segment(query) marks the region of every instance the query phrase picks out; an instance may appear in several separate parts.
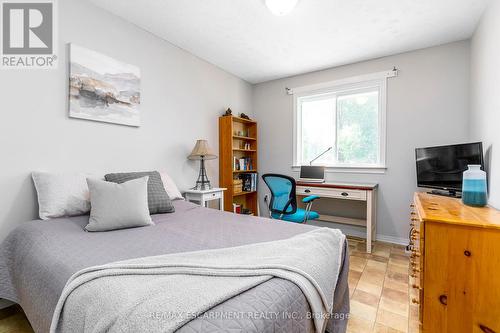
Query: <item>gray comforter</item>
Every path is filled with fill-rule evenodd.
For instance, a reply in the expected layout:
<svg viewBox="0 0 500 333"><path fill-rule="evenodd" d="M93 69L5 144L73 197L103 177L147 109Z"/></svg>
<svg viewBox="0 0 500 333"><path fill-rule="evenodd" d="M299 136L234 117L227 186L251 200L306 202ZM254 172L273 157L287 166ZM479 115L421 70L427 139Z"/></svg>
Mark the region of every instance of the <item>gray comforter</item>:
<svg viewBox="0 0 500 333"><path fill-rule="evenodd" d="M89 233L82 230L88 221L87 216L24 223L10 234L0 247L0 297L15 301L23 307L32 325L37 332L47 332L56 305L64 286L71 275L84 268L124 260L164 254L230 247L288 238L311 230L315 227L231 214L203 208L181 201L175 201L176 213L152 216L156 226L97 233ZM295 284L279 278L273 278L216 306L202 316L194 319L179 329L180 332L229 331L262 332L314 332L313 321L305 315L311 310L305 296ZM326 329L331 332L345 332L349 308L347 278L348 258L344 245L343 263L334 296L334 316ZM220 313L232 313L226 317Z"/></svg>

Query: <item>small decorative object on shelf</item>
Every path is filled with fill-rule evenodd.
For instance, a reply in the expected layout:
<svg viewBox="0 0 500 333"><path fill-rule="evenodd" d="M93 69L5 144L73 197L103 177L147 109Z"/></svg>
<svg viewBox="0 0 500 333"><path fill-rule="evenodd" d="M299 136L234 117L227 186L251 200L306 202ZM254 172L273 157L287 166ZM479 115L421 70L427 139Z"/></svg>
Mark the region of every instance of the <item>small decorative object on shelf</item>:
<svg viewBox="0 0 500 333"><path fill-rule="evenodd" d="M241 214L248 215L253 215L252 211L250 209L244 208L241 210Z"/></svg>
<svg viewBox="0 0 500 333"><path fill-rule="evenodd" d="M212 151L209 146L207 140L197 140L196 144L191 153L188 157L188 159L193 160L200 160L200 170L198 178L196 182L196 186L191 189L198 190L207 190L212 189L212 187L206 173L205 164L205 160L210 160L218 158Z"/></svg>
<svg viewBox="0 0 500 333"><path fill-rule="evenodd" d="M229 107L225 112L223 116L232 116L232 111Z"/></svg>
<svg viewBox="0 0 500 333"><path fill-rule="evenodd" d="M243 113L241 113L240 116L240 118L248 120L250 120L250 117Z"/></svg>
<svg viewBox="0 0 500 333"><path fill-rule="evenodd" d="M241 147L245 150L251 150L251 144L247 142L245 142L243 147Z"/></svg>
<svg viewBox="0 0 500 333"><path fill-rule="evenodd" d="M236 131L234 132L235 136L246 137L248 136L246 132L241 130Z"/></svg>
<svg viewBox="0 0 500 333"><path fill-rule="evenodd" d="M242 207L241 204L233 203L233 212L237 214L241 214Z"/></svg>

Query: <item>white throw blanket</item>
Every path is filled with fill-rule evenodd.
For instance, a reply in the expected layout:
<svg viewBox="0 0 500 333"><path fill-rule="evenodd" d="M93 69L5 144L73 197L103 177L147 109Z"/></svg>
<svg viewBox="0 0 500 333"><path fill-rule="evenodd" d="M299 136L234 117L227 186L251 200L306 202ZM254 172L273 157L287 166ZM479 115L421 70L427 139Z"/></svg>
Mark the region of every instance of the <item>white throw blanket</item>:
<svg viewBox="0 0 500 333"><path fill-rule="evenodd" d="M288 239L228 248L165 255L128 260L89 268L79 271L70 278L61 295L52 319L51 332L124 332L128 331L171 332L220 303L274 277L286 279L298 285L310 304L316 331L322 332L332 308L334 292L340 270L342 253L345 237L338 229L320 228Z"/></svg>

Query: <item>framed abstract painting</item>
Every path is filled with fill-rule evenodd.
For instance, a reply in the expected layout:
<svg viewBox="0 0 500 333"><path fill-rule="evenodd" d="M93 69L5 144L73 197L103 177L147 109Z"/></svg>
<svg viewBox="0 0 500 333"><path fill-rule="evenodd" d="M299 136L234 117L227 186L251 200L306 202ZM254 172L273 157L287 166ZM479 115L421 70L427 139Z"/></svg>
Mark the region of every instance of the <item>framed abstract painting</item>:
<svg viewBox="0 0 500 333"><path fill-rule="evenodd" d="M69 117L139 127L140 123L140 69L135 66L121 62L110 57L74 44L70 44L69 115Z"/></svg>

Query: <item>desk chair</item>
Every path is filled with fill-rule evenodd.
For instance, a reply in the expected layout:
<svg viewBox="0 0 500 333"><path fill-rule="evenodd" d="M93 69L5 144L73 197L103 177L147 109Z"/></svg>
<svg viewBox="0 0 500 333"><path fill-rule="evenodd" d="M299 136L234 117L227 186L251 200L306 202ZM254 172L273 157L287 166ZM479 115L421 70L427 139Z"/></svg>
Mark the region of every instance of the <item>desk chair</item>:
<svg viewBox="0 0 500 333"><path fill-rule="evenodd" d="M270 218L278 219L290 222L301 223L307 223L308 220L313 220L319 218L319 214L317 212L311 211L312 203L320 197L313 194L302 199L302 203L306 204L306 209L297 208L296 191L296 183L294 178L288 176L277 174L264 174L262 177L264 181L269 188L271 193L271 198L269 204L269 212Z"/></svg>

